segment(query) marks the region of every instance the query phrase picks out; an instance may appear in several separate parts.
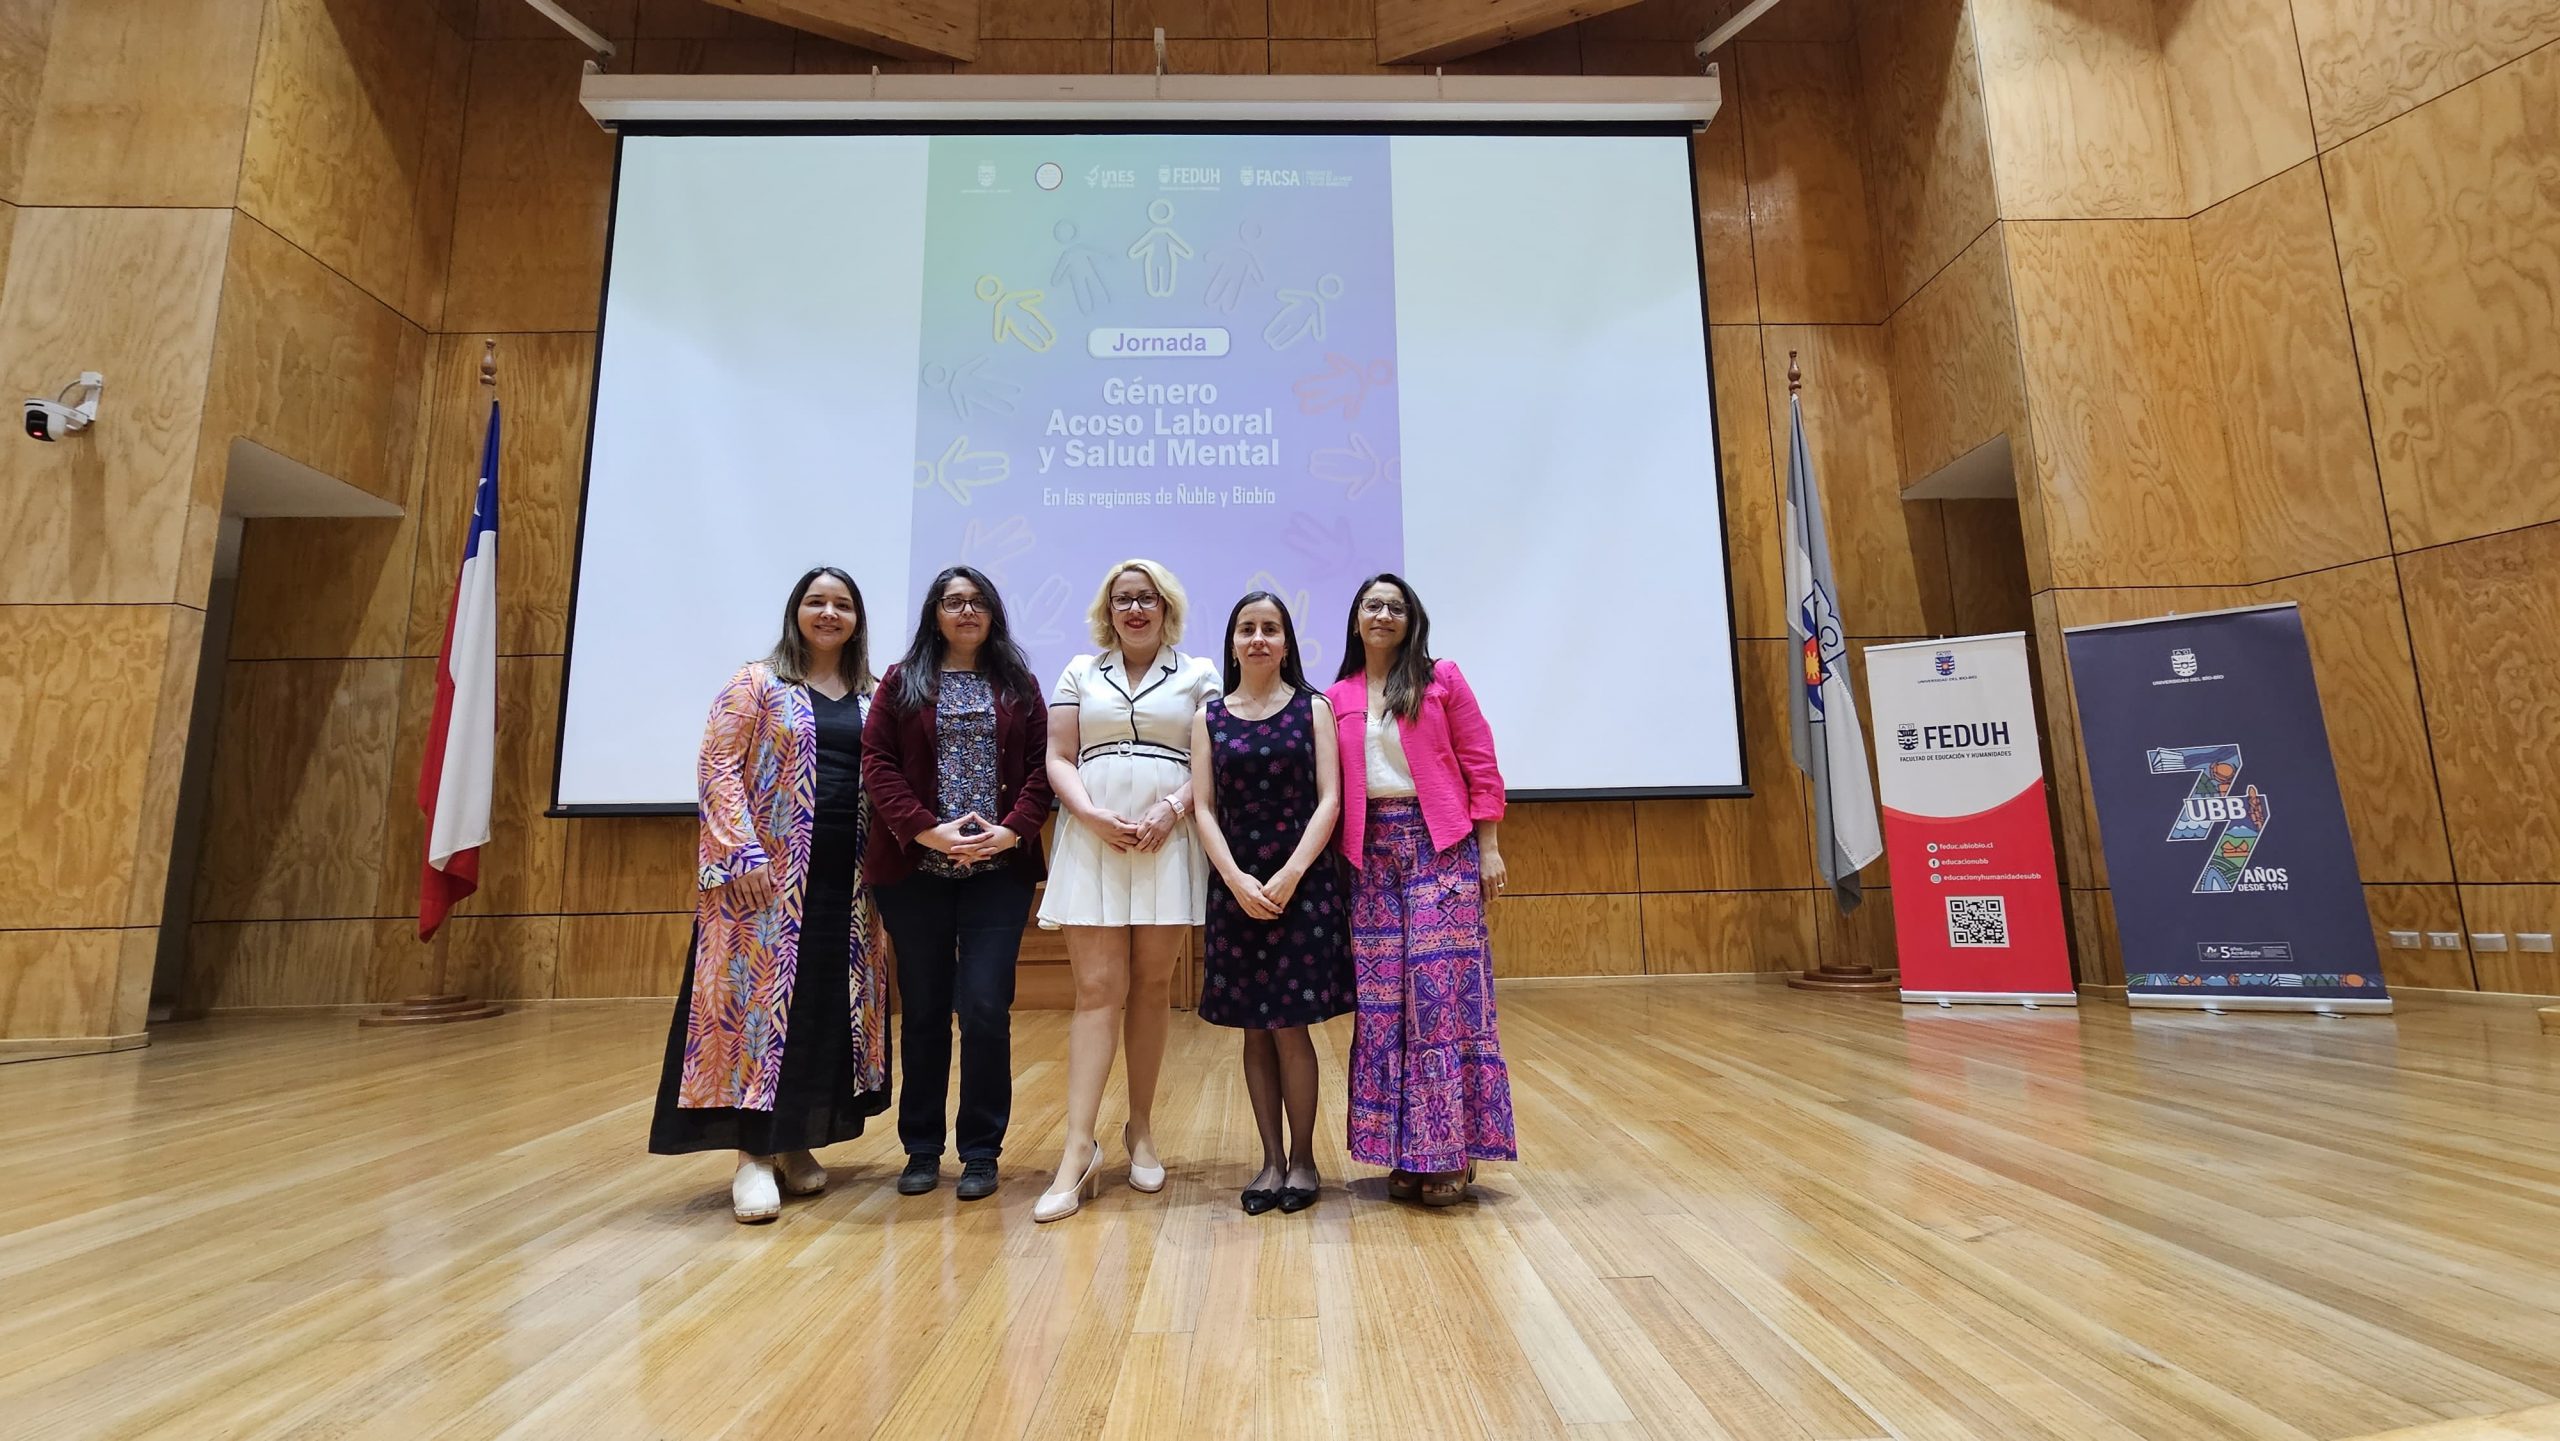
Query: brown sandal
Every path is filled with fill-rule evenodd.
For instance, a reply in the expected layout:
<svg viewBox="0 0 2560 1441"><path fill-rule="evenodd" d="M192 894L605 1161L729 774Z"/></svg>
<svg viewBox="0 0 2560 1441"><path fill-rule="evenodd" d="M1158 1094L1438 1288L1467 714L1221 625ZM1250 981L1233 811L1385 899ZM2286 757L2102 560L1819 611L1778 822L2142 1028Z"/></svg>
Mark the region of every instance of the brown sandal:
<svg viewBox="0 0 2560 1441"><path fill-rule="evenodd" d="M1418 1174L1394 1168L1390 1173L1387 1184L1387 1194L1390 1200L1410 1202L1420 1199L1422 1182Z"/></svg>
<svg viewBox="0 0 2560 1441"><path fill-rule="evenodd" d="M1470 1162L1462 1173L1442 1173L1454 1175L1455 1179L1435 1179L1423 1182L1420 1188L1420 1198L1423 1204L1434 1207L1447 1207L1465 1199L1475 1177L1475 1166Z"/></svg>

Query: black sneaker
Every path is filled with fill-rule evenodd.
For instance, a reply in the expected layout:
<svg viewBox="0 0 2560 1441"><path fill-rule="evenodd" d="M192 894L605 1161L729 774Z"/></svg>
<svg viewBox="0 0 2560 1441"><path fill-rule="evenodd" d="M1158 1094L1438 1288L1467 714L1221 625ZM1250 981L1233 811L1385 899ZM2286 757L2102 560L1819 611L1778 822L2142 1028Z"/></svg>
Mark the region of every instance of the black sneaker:
<svg viewBox="0 0 2560 1441"><path fill-rule="evenodd" d="M897 1183L897 1193L904 1195L919 1195L931 1192L939 1183L939 1157L935 1155L910 1155Z"/></svg>
<svg viewBox="0 0 2560 1441"><path fill-rule="evenodd" d="M998 1189L998 1168L995 1159L973 1159L965 1162L961 1178L956 1189L959 1199L966 1201L981 1199L991 1195Z"/></svg>

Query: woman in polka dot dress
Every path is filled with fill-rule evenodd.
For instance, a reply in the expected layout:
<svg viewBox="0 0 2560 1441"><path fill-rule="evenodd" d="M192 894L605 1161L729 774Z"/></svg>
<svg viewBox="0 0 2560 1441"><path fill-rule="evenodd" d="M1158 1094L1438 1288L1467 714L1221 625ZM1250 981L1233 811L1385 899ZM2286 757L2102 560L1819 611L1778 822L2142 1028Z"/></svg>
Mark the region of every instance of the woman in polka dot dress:
<svg viewBox="0 0 2560 1441"><path fill-rule="evenodd" d="M1236 604L1225 644L1224 694L1208 699L1194 723L1193 764L1197 835L1220 885L1211 887L1207 905L1201 1020L1244 1030L1243 1063L1264 1151L1262 1170L1239 1195L1246 1213L1297 1212L1315 1203L1320 1183L1312 1153L1317 1091L1317 1060L1307 1026L1352 1011L1355 997L1344 886L1328 850L1341 804L1336 728L1327 700L1305 681L1291 618L1276 595L1257 591Z"/></svg>

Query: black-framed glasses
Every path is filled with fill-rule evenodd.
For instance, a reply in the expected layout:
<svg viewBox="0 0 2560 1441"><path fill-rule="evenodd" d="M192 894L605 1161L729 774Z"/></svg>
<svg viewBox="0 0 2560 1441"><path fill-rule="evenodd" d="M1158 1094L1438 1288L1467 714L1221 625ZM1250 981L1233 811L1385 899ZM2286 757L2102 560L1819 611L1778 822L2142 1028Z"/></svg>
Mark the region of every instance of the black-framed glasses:
<svg viewBox="0 0 2560 1441"><path fill-rule="evenodd" d="M971 613L986 614L991 612L991 602L983 596L944 596L939 603L939 609L944 615L957 616Z"/></svg>
<svg viewBox="0 0 2560 1441"><path fill-rule="evenodd" d="M1376 599L1362 601L1359 611L1364 617L1398 619L1405 619L1409 609L1399 601Z"/></svg>
<svg viewBox="0 0 2560 1441"><path fill-rule="evenodd" d="M1111 597L1111 606L1116 611L1155 611L1163 605L1163 596L1152 592Z"/></svg>

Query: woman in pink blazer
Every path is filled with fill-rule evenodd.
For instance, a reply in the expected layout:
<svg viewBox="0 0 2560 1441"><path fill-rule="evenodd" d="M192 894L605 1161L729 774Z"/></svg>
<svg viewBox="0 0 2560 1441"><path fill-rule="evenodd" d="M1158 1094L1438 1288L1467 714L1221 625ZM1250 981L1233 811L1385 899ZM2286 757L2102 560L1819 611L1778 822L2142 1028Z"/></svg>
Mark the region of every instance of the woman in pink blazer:
<svg viewBox="0 0 2560 1441"><path fill-rule="evenodd" d="M1357 872L1351 916L1357 1004L1349 1086L1349 1149L1355 1160L1391 1167L1390 1197L1448 1206L1465 1196L1476 1160L1514 1160L1516 1144L1507 1070L1498 1042L1484 898L1502 891L1508 878L1496 835L1506 800L1490 731L1458 666L1430 656L1427 613L1405 580L1389 572L1364 581L1352 603L1339 679L1327 693L1338 727L1342 795L1341 852Z"/></svg>

